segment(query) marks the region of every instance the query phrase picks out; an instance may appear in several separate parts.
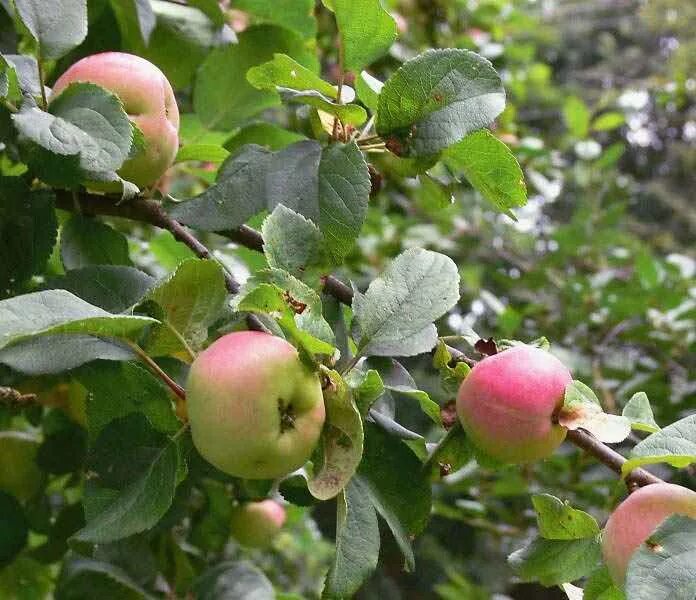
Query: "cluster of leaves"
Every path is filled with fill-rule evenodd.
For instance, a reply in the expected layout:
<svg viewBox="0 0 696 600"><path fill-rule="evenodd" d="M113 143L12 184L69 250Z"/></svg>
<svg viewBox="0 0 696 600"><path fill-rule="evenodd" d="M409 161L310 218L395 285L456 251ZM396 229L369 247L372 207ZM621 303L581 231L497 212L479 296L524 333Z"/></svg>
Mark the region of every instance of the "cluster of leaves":
<svg viewBox="0 0 696 600"><path fill-rule="evenodd" d="M442 409L469 368L455 361L438 331L448 330L468 351L479 336L455 325L461 286L486 298L482 272L491 260L470 241L488 235L482 229L459 241L461 204L450 197L463 178L504 220L526 204L525 176L506 144L486 128L498 117L501 128L513 131L514 118L499 75L490 62L452 39L449 50L427 50L403 62L394 50L397 24L378 0L327 0L315 11L314 1L239 0L231 17L247 23L235 34L228 15L217 2L16 0L0 13L13 26L1 28L3 55L0 76L0 132L0 250L12 259L0 265L0 343L1 383L37 396L38 406L13 406L0 412L3 429L23 431L36 458L36 483L25 497L0 496L10 532L1 549L0 594L42 596L55 586L59 597L80 598L96 589L119 598L191 593L200 598L272 596L275 591L342 597L353 596L381 563L411 570L435 559L412 540L426 529L430 516L474 528L512 522L529 488L518 472L476 457L461 433L450 435L434 455L426 440L443 436ZM275 483L233 480L204 463L193 448L168 389L140 361L144 357L182 385L194 354L222 333L244 326L246 313L254 313L269 330L292 341L309 361L328 366L327 425L313 471L281 481L278 493L295 506L289 534L278 541L275 560L249 553L229 542L229 512L233 502L266 497ZM130 50L155 62L173 82L184 109L181 146L164 210L217 246L213 259L199 260L167 233L56 211L56 203L87 182L117 182L127 199L139 191L115 173L141 142L117 98L95 85L76 84L46 106L44 85L80 56L105 48ZM564 281L557 314L540 317L539 300L517 299L507 276L495 278L496 287L514 299L515 308L494 303L500 336L531 339L551 331L562 340L579 319L559 324L589 297L603 307L611 294L675 311L686 284L644 250L634 275L644 295L613 287L611 278L587 289L590 275ZM534 497L540 537L510 559L520 578L556 586L589 575L598 566L597 522L552 496ZM568 390L563 424L588 429L608 442L624 441L631 428L655 433L633 448L631 465L667 462L678 468L695 461L693 417L658 430L645 394L632 396L620 417L606 414L590 389L578 382ZM619 216L587 208L556 234L560 252L523 275L523 289L544 289L566 261L604 252L598 244L584 250L589 221L608 236ZM564 111L573 143L620 126L621 120L610 112L593 119L581 99L566 100ZM263 254L220 244L218 239L246 223L261 226ZM356 280L352 306L343 306L321 289L324 275L339 270ZM553 168L550 154L519 143L519 152L538 187ZM564 455L539 472L542 484L577 493ZM586 585L586 597L619 593L598 570ZM337 86L322 77L317 52L338 67ZM252 274L231 298L225 283L243 268ZM375 199L368 159L385 176L384 192ZM670 546L681 525L669 521L657 535ZM613 306L605 327L623 322L630 308ZM646 595L663 581L642 581L644 571L636 569L635 584ZM310 514L336 549L318 546ZM477 227L501 228L498 217L478 220ZM611 162L611 147L587 169ZM406 196L405 219L391 205ZM497 487L491 508L478 498ZM471 191L463 199L481 211ZM532 236L513 240L524 250ZM525 92L513 77L513 94Z"/></svg>

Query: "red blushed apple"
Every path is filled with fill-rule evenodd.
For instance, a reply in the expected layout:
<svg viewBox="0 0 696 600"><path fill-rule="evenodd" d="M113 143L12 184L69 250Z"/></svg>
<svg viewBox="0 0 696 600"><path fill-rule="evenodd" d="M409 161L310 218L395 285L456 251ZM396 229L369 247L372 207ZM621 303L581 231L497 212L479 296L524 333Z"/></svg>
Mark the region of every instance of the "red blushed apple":
<svg viewBox="0 0 696 600"><path fill-rule="evenodd" d="M461 384L457 399L457 411L462 424L473 443L490 456L501 461L511 463L523 463L547 457L564 441L566 429L554 423L555 412L563 405L565 388L572 380L570 372L559 360L546 351L528 345L520 345L486 358L477 364Z"/></svg>
<svg viewBox="0 0 696 600"><path fill-rule="evenodd" d="M225 335L200 354L192 364L187 383L187 411L194 443L203 458L230 475L250 479L271 479L285 475L302 466L309 458L318 441L326 417L319 375L303 364L295 348L283 339L262 332L244 331Z"/></svg>
<svg viewBox="0 0 696 600"><path fill-rule="evenodd" d="M230 531L232 535L241 545L252 548L265 548L269 546L284 524L286 519L286 511L279 503L273 500L268 499L258 502L250 502L241 504L233 509L230 524Z"/></svg>
<svg viewBox="0 0 696 600"><path fill-rule="evenodd" d="M613 580L619 585L623 585L628 565L632 556L662 522L671 515L679 515L696 519L696 492L674 484L661 483L645 486L632 493L617 507L608 520L602 535L602 549L605 561Z"/></svg>
<svg viewBox="0 0 696 600"><path fill-rule="evenodd" d="M164 75L155 65L138 56L116 52L107 52L86 57L73 65L57 80L53 88L53 97L57 96L70 84L76 82L87 82L96 84L110 91L119 97L129 117L143 133L146 147L132 158L126 161L118 172L122 178L144 188L156 182L174 162L178 149L179 112L172 87Z"/></svg>

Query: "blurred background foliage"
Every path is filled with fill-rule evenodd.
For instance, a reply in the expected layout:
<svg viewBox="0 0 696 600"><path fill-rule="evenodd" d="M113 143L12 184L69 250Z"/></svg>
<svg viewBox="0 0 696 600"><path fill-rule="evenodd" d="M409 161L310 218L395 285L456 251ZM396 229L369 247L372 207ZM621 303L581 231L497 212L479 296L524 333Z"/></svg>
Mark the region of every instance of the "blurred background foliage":
<svg viewBox="0 0 696 600"><path fill-rule="evenodd" d="M398 22L400 35L389 56L369 70L382 81L404 61L428 47L472 48L490 59L504 78L509 103L494 132L513 149L526 175L530 202L511 219L498 213L443 166L419 177L409 175L405 163L375 152L369 156L382 177L382 190L373 200L363 234L341 277L363 287L406 247L420 246L448 253L459 266L463 281L462 300L440 329L442 335L528 340L545 336L578 378L595 389L608 412L618 412L635 391L646 391L661 426L673 422L693 408L696 395L696 303L693 194L696 187L696 5L690 0L391 0L386 3ZM425 534L416 543L417 573L404 575L399 552L386 533L380 568L359 597L389 599L433 598L460 599L564 597L562 592L516 583L504 558L531 537L535 524L529 493L544 491L567 499L603 520L622 488L610 472L566 446L555 457L538 465L492 471L470 461L435 484L435 514ZM119 14L118 2L89 0L91 29L84 44L52 67L52 80L79 57L103 50L119 49L139 53L159 65L175 85L183 113L182 142L223 144L232 151L251 141L276 149L321 129L306 109L272 108L248 121L212 131L193 114L195 91L206 68L224 70L228 45L254 22L304 31L303 52L318 54L325 77L337 79L335 27L328 11L317 10L317 19L275 22L278 16L253 0L222 2L223 12L211 10L211 2L152 2L157 18L148 46ZM313 509L292 508L289 525L270 552L248 552L228 543L224 531L229 505L212 475L203 489L180 489L169 525L176 522L176 510L189 511L191 520L150 546L113 549L108 559L142 582L161 569L167 581L181 587L194 576L194 564L204 557L246 555L271 578L283 598L317 597L331 556L335 509L330 502ZM48 557L80 524L82 516L71 510L77 494L69 469L54 468L48 495L32 510L33 531L44 531ZM113 227L129 235L131 260L155 276L166 273L191 252L165 233L113 219ZM65 413L79 423L84 391L76 382L44 379L20 383L52 407L55 429L69 436L75 456L85 451L80 427L64 426ZM57 568L50 560L25 556L0 572L0 597L40 598ZM166 184L174 197L197 195L214 177L215 165L183 163L173 169ZM211 235L207 241L240 278L264 266L262 256ZM453 398L443 396L426 356L405 361L418 384L443 406ZM415 404L395 395L380 402L391 402L399 422L428 436L428 425ZM0 50L15 47L7 13L0 8ZM1 171L12 173L13 156L5 151L0 156ZM11 409L2 409L0 423L8 425L20 418ZM48 269L58 275L62 269L57 251ZM684 470L677 477L693 486L694 474ZM0 115L0 133L6 133L4 113ZM266 491L242 490L249 498ZM40 420L29 411L21 419Z"/></svg>

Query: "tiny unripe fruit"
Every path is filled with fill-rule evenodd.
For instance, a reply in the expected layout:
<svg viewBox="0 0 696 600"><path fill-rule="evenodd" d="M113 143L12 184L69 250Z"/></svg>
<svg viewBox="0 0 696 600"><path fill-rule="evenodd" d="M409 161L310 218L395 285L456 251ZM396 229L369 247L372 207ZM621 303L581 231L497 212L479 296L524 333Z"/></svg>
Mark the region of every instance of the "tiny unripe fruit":
<svg viewBox="0 0 696 600"><path fill-rule="evenodd" d="M491 457L507 463L522 463L544 458L552 454L565 438L566 430L554 422L556 413L563 403L565 388L572 380L570 372L558 359L546 351L528 345L519 345L484 359L475 366L460 386L457 399L457 410L461 423L474 444Z"/></svg>
<svg viewBox="0 0 696 600"><path fill-rule="evenodd" d="M250 502L241 504L232 510L230 525L230 531L232 535L241 545L252 548L268 548L286 521L286 511L279 503L273 500L268 499L258 502Z"/></svg>
<svg viewBox="0 0 696 600"><path fill-rule="evenodd" d="M178 150L179 111L171 85L163 73L153 64L138 56L117 52L107 52L87 57L72 65L56 82L53 88L53 98L73 82L86 82L96 84L110 91L119 97L129 118L142 130L146 147L132 158L126 161L118 172L122 178L142 188L157 182L174 161Z"/></svg>
<svg viewBox="0 0 696 600"><path fill-rule="evenodd" d="M696 492L678 485L663 483L643 487L630 494L613 512L606 523L602 536L602 549L604 558L612 578L619 586L623 585L627 569L632 556L664 520L673 515L687 516L696 520Z"/></svg>
<svg viewBox="0 0 696 600"><path fill-rule="evenodd" d="M45 479L45 474L38 466L35 459L39 446L39 441L31 434L18 431L2 431L0 435L0 490L11 494L23 503L32 499L41 488Z"/></svg>
<svg viewBox="0 0 696 600"><path fill-rule="evenodd" d="M262 332L244 331L223 336L200 354L192 364L187 383L187 408L194 444L204 459L230 475L250 479L272 479L288 474L306 463L317 443L326 417L320 380L316 373L303 364L295 348L283 339Z"/></svg>

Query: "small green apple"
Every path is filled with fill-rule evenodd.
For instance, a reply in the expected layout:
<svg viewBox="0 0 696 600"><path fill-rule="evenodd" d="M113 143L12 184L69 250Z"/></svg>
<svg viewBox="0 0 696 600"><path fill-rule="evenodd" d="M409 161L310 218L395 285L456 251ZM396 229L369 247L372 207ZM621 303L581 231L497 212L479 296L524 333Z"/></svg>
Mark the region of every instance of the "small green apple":
<svg viewBox="0 0 696 600"><path fill-rule="evenodd" d="M153 64L138 56L117 52L107 52L86 57L74 64L57 80L53 88L52 99L57 96L73 82L94 83L110 91L119 97L129 118L142 131L146 147L132 158L126 161L118 172L123 179L143 188L156 183L174 162L178 149L179 111L172 87L163 73ZM95 184L98 189L100 184Z"/></svg>
<svg viewBox="0 0 696 600"><path fill-rule="evenodd" d="M286 511L279 503L273 500L268 499L257 502L249 502L238 505L232 511L230 525L231 534L241 545L252 548L265 548L269 546L284 524L286 519Z"/></svg>
<svg viewBox="0 0 696 600"><path fill-rule="evenodd" d="M204 459L230 475L250 479L271 479L285 475L302 466L309 458L318 441L324 423L325 411L319 375L303 364L295 348L283 339L262 332L244 331L225 335L200 354L192 364L187 381L187 410L194 444Z"/></svg>
<svg viewBox="0 0 696 600"><path fill-rule="evenodd" d="M10 493L23 503L30 500L37 494L42 487L45 479L45 473L39 469L35 460L40 441L31 434L19 431L1 431L0 436L0 490Z"/></svg>

